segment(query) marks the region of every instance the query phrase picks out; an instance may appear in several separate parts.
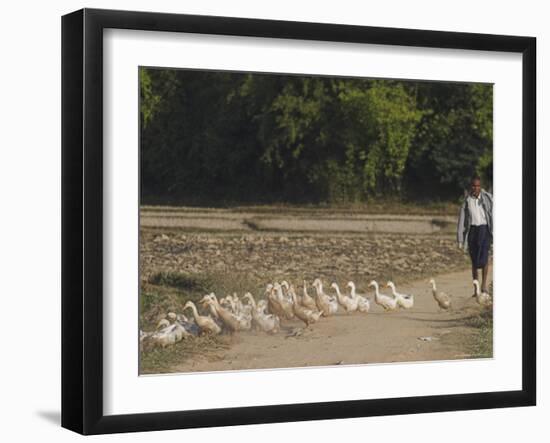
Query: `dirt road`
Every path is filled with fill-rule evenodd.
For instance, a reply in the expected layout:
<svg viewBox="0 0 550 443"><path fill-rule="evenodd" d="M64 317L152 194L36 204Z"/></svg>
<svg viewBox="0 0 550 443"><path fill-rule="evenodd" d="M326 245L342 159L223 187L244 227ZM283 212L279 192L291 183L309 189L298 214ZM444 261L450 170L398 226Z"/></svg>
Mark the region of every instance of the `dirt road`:
<svg viewBox="0 0 550 443"><path fill-rule="evenodd" d="M261 368L296 367L394 362L439 360L472 358L471 343L476 340L478 331L468 320L480 313L482 309L472 297L471 278L469 271L461 271L442 275L437 278L438 288L453 296L453 309L449 312L440 312L426 281L416 281L397 288L399 292L415 294L415 305L412 309L386 313L377 305L371 304L371 312L367 314L356 313L348 315L342 312L332 317L326 318L306 329L300 321L285 321L283 331L272 336L261 333L239 333L227 338L230 346L225 350L208 353L208 357L195 356L171 367L168 372L211 371L233 370ZM372 300L372 290L368 294ZM367 288L358 288L362 292Z"/></svg>

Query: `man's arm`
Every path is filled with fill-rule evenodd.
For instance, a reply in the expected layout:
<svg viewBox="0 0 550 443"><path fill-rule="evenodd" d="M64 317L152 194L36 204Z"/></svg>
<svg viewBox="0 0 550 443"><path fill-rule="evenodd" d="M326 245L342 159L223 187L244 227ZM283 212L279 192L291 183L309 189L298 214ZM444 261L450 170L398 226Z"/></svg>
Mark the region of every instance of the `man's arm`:
<svg viewBox="0 0 550 443"><path fill-rule="evenodd" d="M492 194L486 191L484 191L484 195L486 203L487 204L483 206L486 212L486 215L490 230L492 235L494 231L493 209L493 198Z"/></svg>
<svg viewBox="0 0 550 443"><path fill-rule="evenodd" d="M489 202L490 206L489 210L490 210L492 214L493 205L493 198L492 194L486 191L485 190L485 194Z"/></svg>
<svg viewBox="0 0 550 443"><path fill-rule="evenodd" d="M464 235L465 210L465 208L466 200L461 206L459 213L457 227L457 241L458 245L462 248L463 247Z"/></svg>

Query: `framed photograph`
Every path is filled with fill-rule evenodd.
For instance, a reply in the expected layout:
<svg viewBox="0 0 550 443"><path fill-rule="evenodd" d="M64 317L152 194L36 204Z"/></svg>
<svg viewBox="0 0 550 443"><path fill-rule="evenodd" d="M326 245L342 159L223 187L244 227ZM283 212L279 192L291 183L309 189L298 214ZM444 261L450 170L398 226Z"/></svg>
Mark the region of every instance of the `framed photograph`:
<svg viewBox="0 0 550 443"><path fill-rule="evenodd" d="M62 18L62 426L83 434L93 434L523 406L536 404L536 278L535 38L221 17L84 9Z"/></svg>

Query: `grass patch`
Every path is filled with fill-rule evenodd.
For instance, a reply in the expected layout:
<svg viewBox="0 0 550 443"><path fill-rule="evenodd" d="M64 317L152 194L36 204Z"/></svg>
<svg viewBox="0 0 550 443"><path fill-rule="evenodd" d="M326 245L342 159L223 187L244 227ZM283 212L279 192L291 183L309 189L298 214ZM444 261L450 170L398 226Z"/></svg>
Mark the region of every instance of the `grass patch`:
<svg viewBox="0 0 550 443"><path fill-rule="evenodd" d="M159 272L152 275L149 279L149 284L160 286L166 286L179 289L183 291L198 292L203 292L208 291L209 279L202 275L194 275L178 272Z"/></svg>
<svg viewBox="0 0 550 443"><path fill-rule="evenodd" d="M212 361L219 360L223 351L229 348L231 338L227 336L201 336L180 341L174 345L166 348L158 348L140 353L140 374L155 374L173 372L173 368L179 364L185 363L187 360L199 357Z"/></svg>
<svg viewBox="0 0 550 443"><path fill-rule="evenodd" d="M196 303L204 295L209 291L210 284L209 280L206 276L172 272L159 272L152 275L148 280L148 282L142 285L140 293L140 329L148 331L154 330L159 320L165 317L168 312L183 313L183 307L187 301L192 301Z"/></svg>
<svg viewBox="0 0 550 443"><path fill-rule="evenodd" d="M151 331L155 329L159 320L165 317L168 312L183 313L183 308L186 302L190 300L195 303L207 293L214 292L220 297L235 292L241 295L257 286L258 282L252 281L249 276L228 273L208 274L191 274L179 272L160 272L152 275L142 287L140 299L140 328L145 331ZM172 372L180 365L191 359L206 359L212 361L222 358L223 351L229 348L231 341L231 337L223 335L219 336L204 336L188 338L166 348L143 349L140 353L140 374L154 374ZM197 305L198 310L203 313L207 313L201 306ZM191 315L191 311L186 311L185 315Z"/></svg>
<svg viewBox="0 0 550 443"><path fill-rule="evenodd" d="M493 315L491 309L485 309L478 314L471 316L466 319L466 325L477 329L477 333L472 341L470 346L473 359L474 358L493 358Z"/></svg>
<svg viewBox="0 0 550 443"><path fill-rule="evenodd" d="M152 275L142 287L140 297L140 328L144 331L151 331L155 329L159 320L165 317L168 312L183 313L183 308L186 302L190 300L196 303L207 293L214 292L220 297L236 292L241 295L250 290L257 299L260 295L261 289L263 283L244 273L214 273L192 274L177 272L160 272ZM200 358L214 361L221 358L224 350L229 348L232 338L228 336L200 336L186 339L166 348L143 349L140 353L140 374L147 374L173 372L181 364L190 359ZM198 311L204 314L209 313L197 304ZM185 314L189 316L192 312L186 311Z"/></svg>
<svg viewBox="0 0 550 443"><path fill-rule="evenodd" d="M240 273L238 272L221 272L194 274L179 272L159 272L152 275L149 279L149 284L166 291L175 291L181 295L187 296L190 300L195 301L201 298L207 293L214 292L220 297L236 292L241 295L248 291L253 292L253 288L260 286L264 283L244 273Z"/></svg>
<svg viewBox="0 0 550 443"><path fill-rule="evenodd" d="M244 273L212 273L192 274L180 272L159 272L152 275L141 288L140 299L140 328L145 331L154 330L159 320L165 317L168 312L183 313L183 307L188 300L196 303L205 295L213 291L219 298L235 292L242 296L245 292L250 291L257 298L261 293L254 288L261 288L263 283ZM200 306L197 306L198 310L205 313ZM190 311L186 311L185 315L191 315Z"/></svg>

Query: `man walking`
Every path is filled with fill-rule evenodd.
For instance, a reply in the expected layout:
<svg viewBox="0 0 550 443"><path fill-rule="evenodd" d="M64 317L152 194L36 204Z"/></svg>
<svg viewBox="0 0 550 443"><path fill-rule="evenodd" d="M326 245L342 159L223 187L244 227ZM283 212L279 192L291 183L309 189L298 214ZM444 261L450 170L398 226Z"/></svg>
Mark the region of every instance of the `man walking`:
<svg viewBox="0 0 550 443"><path fill-rule="evenodd" d="M478 270L482 268L482 277L481 292L487 292L488 260L489 250L493 235L493 218L492 214L493 206L493 198L491 194L481 188L481 181L479 176L475 176L471 179L470 186L470 191L461 207L458 220L457 231L457 240L460 248L468 249L472 264L472 278L478 280Z"/></svg>

